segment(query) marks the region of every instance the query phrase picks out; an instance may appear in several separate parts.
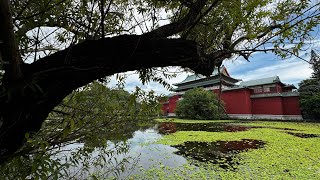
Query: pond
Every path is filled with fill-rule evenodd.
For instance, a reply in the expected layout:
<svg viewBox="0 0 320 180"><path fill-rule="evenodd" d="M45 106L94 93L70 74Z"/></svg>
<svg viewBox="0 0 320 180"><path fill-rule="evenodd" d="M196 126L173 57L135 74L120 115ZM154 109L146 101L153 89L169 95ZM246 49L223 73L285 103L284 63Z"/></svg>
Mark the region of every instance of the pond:
<svg viewBox="0 0 320 180"><path fill-rule="evenodd" d="M140 174L141 169L158 168L161 164L162 166L177 167L187 163L187 160L182 156L175 154L177 150L176 148L166 145L156 143L163 135L159 133L158 126L157 124L146 129L144 128L135 130L131 135L126 137L132 137L124 141L108 141L108 146L111 151L106 151L111 154L107 156L107 163L101 163L106 167L94 166L90 166L89 172L82 173L81 170L85 166L81 164L75 167L70 167L65 174L69 174L66 176L73 176L77 179L85 179L92 173L99 171L113 171L120 164L125 160L125 165L119 173L111 172L106 172L108 173L107 177L117 176L117 178L124 179L129 176L135 174ZM60 154L58 158L66 156L70 156L70 152L76 152L76 149L84 146L84 143L76 143L63 147L62 150L68 150L66 154ZM89 158L91 159L93 165L98 156L104 155L104 152L100 152L100 150L95 150ZM116 149L121 149L122 147L123 149L119 151ZM117 150L115 152L111 150Z"/></svg>
<svg viewBox="0 0 320 180"><path fill-rule="evenodd" d="M124 179L128 176L141 173L141 170L147 170L151 168L158 168L161 166L172 168L181 167L191 161L191 166L197 168L201 162L206 162L216 164L222 168L232 170L236 169L235 165L240 163L237 158L237 154L248 149L254 149L263 148L265 142L253 139L243 139L239 141L228 141L204 142L187 142L183 144L170 146L157 143L164 135L181 131L196 131L219 132L238 132L250 130L252 127L241 126L228 123L179 123L167 122L165 123L157 123L151 126L142 128L135 126L136 130L129 129L128 132L132 131L131 135L126 134L127 139L125 144L126 150L122 152L113 154L112 158L110 157L108 166L117 166L116 164L125 159L127 161L127 165L117 175L116 173L117 178ZM84 167L80 165L79 166L68 169L68 174L74 174ZM111 149L122 143L122 141L109 141L109 146ZM90 168L90 172L103 171L107 171L107 169L91 166ZM64 148L66 149L70 149L84 146L80 143L76 143ZM89 174L81 174L75 177L82 178L86 178ZM98 157L101 152L93 152L93 157ZM114 176L114 173L110 173L110 176Z"/></svg>

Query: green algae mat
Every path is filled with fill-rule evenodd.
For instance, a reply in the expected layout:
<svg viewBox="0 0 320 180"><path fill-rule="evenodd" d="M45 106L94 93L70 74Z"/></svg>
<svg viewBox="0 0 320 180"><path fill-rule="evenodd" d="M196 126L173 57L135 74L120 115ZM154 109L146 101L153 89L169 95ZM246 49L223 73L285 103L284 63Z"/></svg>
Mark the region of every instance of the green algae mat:
<svg viewBox="0 0 320 180"><path fill-rule="evenodd" d="M160 163L160 166L146 170L140 175L133 176L132 179L239 179L320 179L320 123L286 122L262 121L239 121L235 120L217 121L204 121L192 120L170 119L159 120L159 132L164 135L157 143L171 146L177 149L175 153L184 157L187 159L187 163L182 166L173 168Z"/></svg>

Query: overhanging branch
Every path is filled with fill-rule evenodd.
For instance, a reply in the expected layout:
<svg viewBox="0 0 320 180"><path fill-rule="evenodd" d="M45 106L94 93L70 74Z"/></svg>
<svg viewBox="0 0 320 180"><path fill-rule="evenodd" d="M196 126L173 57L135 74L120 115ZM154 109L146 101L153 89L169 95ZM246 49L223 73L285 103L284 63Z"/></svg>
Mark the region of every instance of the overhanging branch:
<svg viewBox="0 0 320 180"><path fill-rule="evenodd" d="M202 10L205 6L208 0L198 0L189 7L191 7L187 15L181 19L176 22L173 22L169 24L159 27L159 28L152 31L144 34L145 37L150 38L163 38L171 36L187 29L194 24L197 19L198 16L200 15Z"/></svg>
<svg viewBox="0 0 320 180"><path fill-rule="evenodd" d="M177 39L164 39L166 38L155 39L145 38L144 36L130 35L125 35L111 38L105 38L98 40L89 40L53 54L45 57L29 65L27 64L23 65L24 81L14 84L24 90L23 93L16 95L13 100L8 102L0 111L8 117L0 128L0 156L4 156L12 154L20 148L27 133L39 131L41 125L51 111L56 106L70 93L74 90L96 79L122 72L153 67L178 66L187 67L198 73L206 75L210 75L215 64L215 59L211 59L205 56L195 42L187 40ZM7 102L4 97L2 97L2 102ZM12 112L11 107L14 107ZM16 112L19 112L18 116Z"/></svg>

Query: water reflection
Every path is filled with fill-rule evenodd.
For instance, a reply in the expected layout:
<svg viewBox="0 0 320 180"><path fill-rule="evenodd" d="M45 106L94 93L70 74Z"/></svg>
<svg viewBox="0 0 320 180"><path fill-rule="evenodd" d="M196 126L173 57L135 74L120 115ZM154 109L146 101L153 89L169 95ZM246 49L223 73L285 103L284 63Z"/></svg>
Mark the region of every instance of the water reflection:
<svg viewBox="0 0 320 180"><path fill-rule="evenodd" d="M181 166L188 162L185 158L174 153L177 149L168 145L156 144L155 142L163 136L159 132L159 127L157 125L148 128L144 128L134 131L130 136L128 132L126 137L132 137L125 141L121 141L111 138L113 140L108 140L108 150L97 148L85 159L89 162L82 162L75 166L66 169L64 173L77 179L85 179L89 178L90 174L99 172L99 173L104 175L100 177L108 178L113 177L120 179L125 179L129 176L135 174L140 174L142 169L158 168L162 165L174 168ZM71 157L71 153L76 152L80 148L84 147L85 143L75 143L61 148L68 150L63 154L59 154L55 159L64 159L65 156ZM100 158L105 158L104 163L95 163ZM119 172L114 171L121 166L123 166ZM83 168L87 168L86 171L82 172Z"/></svg>
<svg viewBox="0 0 320 180"><path fill-rule="evenodd" d="M237 125L233 125L229 123L179 123L169 122L159 123L159 133L163 134L174 133L177 131L198 131L217 132L229 132L246 131L252 128L253 127L241 126Z"/></svg>
<svg viewBox="0 0 320 180"><path fill-rule="evenodd" d="M170 122L163 122L165 123L160 123L159 128L158 126L158 130L160 134L165 134L174 133L178 130L177 129L176 123Z"/></svg>
<svg viewBox="0 0 320 180"><path fill-rule="evenodd" d="M262 148L265 144L263 141L251 139L243 139L240 141L227 141L205 142L186 142L181 145L172 146L178 149L178 151L174 153L203 162L210 162L216 164L225 169L235 169L239 161L234 160L237 154L243 151L250 149L255 149Z"/></svg>
<svg viewBox="0 0 320 180"><path fill-rule="evenodd" d="M217 132L230 132L247 131L254 128L266 128L280 130L284 130L289 131L287 130L294 131L298 131L295 129L288 128L284 128L265 126L242 126L237 124L227 123L181 123L167 122L163 122L158 125L159 127L159 133L164 134L174 133L177 131L196 131Z"/></svg>
<svg viewBox="0 0 320 180"><path fill-rule="evenodd" d="M185 158L173 153L178 149L167 145L157 144L153 143L163 136L158 131L157 125L155 127L144 130L139 130L133 133L133 137L128 140L127 142L129 146L128 152L126 155L137 161L133 162L132 160L129 164L134 164L134 167L130 169L125 169L118 178L123 179L128 176L133 174L137 174L141 173L141 169L148 169L152 167L159 168L160 164L166 166L173 167L177 167L187 163L187 161ZM117 159L122 155L118 155Z"/></svg>

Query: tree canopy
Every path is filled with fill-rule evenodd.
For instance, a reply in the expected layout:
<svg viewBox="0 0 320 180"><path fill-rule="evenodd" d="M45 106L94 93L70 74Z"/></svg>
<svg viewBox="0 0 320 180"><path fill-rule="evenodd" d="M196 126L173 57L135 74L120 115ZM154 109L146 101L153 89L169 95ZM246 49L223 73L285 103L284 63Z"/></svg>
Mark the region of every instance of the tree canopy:
<svg viewBox="0 0 320 180"><path fill-rule="evenodd" d="M142 82L146 83L152 80L156 80L165 84L165 80L158 77L156 72L167 66L179 66L206 75L210 75L214 67L220 65L222 61L233 56L242 56L247 60L252 53L260 51L264 52L271 51L283 57L291 55L298 56L300 50L306 41L312 39L312 32L319 23L319 2L310 0L283 0L279 1L267 0L234 0L230 1L216 0L172 0L168 1L150 0L81 0L0 0L0 55L2 74L0 89L1 93L0 100L0 157L10 155L17 151L25 141L25 134L38 131L50 112L69 94L74 90L95 80L118 73L136 70Z"/></svg>
<svg viewBox="0 0 320 180"><path fill-rule="evenodd" d="M304 118L320 121L320 67L320 56L316 51L312 50L311 53L311 59L310 61L312 65L313 72L312 77L304 80L299 84L300 102L300 103Z"/></svg>

